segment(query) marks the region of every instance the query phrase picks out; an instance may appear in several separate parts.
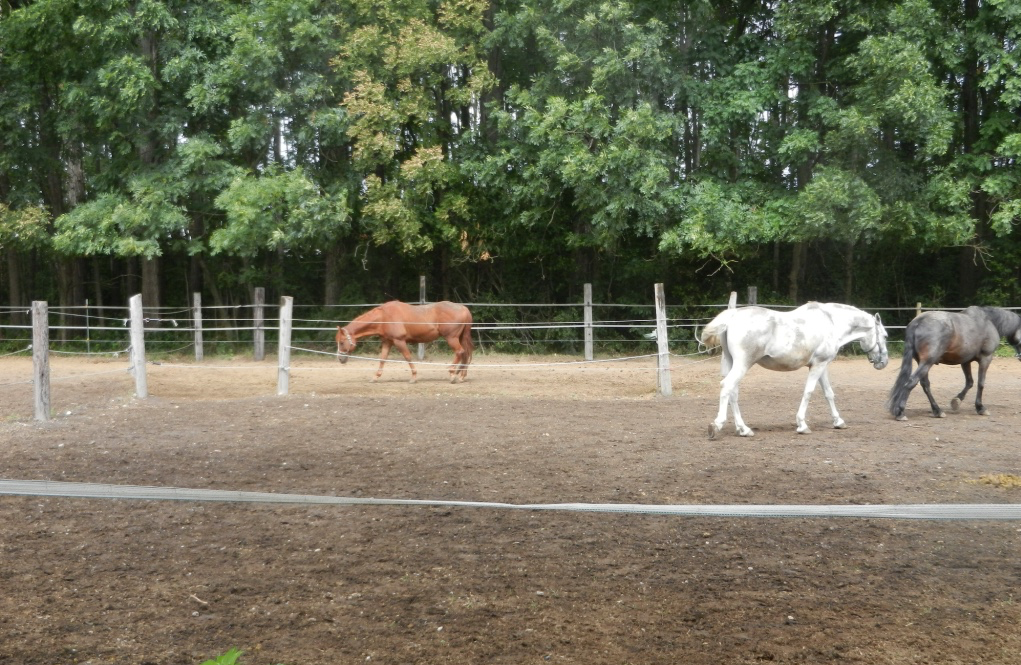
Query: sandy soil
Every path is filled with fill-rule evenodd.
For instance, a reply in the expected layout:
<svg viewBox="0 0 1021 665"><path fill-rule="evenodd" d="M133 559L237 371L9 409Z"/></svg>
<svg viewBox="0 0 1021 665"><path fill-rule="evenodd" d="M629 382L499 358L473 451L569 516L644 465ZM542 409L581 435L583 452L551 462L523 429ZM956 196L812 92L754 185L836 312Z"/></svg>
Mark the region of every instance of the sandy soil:
<svg viewBox="0 0 1021 665"><path fill-rule="evenodd" d="M74 663L194 664L237 646L246 665L354 663L688 663L1021 663L1020 522L911 520L705 518L454 508L289 506L0 496L0 664ZM1019 490L980 481L996 474L1021 475L1018 442L1021 363L1003 357L994 361L984 399L992 415L979 417L971 407L934 420L921 393L911 395L908 423L893 422L883 407L899 361L877 372L862 358L839 359L830 370L847 430L832 430L821 393L809 409L814 434L797 436L792 423L806 373L751 372L742 385L742 412L757 436L739 439L731 426L713 443L705 435L717 405L718 363L674 359L672 398L656 397L654 361L547 366L573 358L511 358L479 354L465 384L450 385L441 366L422 366L419 383L410 385L406 366L389 366L380 383L369 382L375 365L304 356L294 358L289 397L276 397L276 361L208 360L197 368L185 358L148 367L149 399L137 400L124 358L53 359L53 420L34 423L28 359L0 359L0 477L374 497L492 501L680 504L1015 503ZM939 367L931 377L945 408L962 383L958 368Z"/></svg>

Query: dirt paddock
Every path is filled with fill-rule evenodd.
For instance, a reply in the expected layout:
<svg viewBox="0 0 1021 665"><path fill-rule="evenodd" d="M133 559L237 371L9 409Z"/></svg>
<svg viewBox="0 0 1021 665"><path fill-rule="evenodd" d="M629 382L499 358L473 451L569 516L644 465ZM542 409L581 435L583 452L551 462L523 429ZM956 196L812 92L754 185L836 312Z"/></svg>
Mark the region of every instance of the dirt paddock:
<svg viewBox="0 0 1021 665"><path fill-rule="evenodd" d="M22 665L79 663L196 664L236 646L244 650L243 665L367 663L575 663L579 664L864 663L1021 663L1021 522L813 518L705 518L457 508L293 506L0 496L0 663ZM369 497L536 503L756 504L1016 503L1021 490L982 482L983 477L1021 475L1021 362L995 359L984 396L992 415L979 417L970 406L933 420L920 390L908 402L909 422L893 422L883 406L900 360L877 372L862 358L839 359L830 370L846 430L832 430L823 396L817 392L809 412L813 434L797 435L792 424L807 371L783 374L754 368L741 386L742 412L756 436L739 439L730 423L716 442L705 436L718 402L718 362L674 362L672 398L656 398L653 360L545 367L564 358L512 358L480 354L466 384L449 385L441 368L425 366L412 386L405 366L389 366L380 383L369 382L373 365L298 356L293 362L290 397L276 397L276 361L208 360L198 369L185 359L149 366L149 399L137 400L123 359L53 359L53 420L33 422L29 359L0 359L0 477ZM962 383L959 368L939 367L930 376L945 409Z"/></svg>

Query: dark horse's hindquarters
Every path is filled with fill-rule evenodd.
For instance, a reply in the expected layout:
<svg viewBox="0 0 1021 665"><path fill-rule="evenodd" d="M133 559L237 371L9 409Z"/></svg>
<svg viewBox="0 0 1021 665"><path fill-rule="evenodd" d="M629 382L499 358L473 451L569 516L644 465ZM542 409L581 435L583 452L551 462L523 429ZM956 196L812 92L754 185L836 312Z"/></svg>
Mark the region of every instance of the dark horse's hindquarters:
<svg viewBox="0 0 1021 665"><path fill-rule="evenodd" d="M978 362L979 367L975 406L979 415L989 415L982 403L986 372L1003 336L1015 349L1017 358L1021 359L1021 318L1014 312L1000 308L972 306L959 313L941 311L925 312L914 318L906 328L902 364L888 402L891 414L898 420L906 420L905 409L910 391L920 382L929 401L934 417L944 417L945 414L936 402L931 392L928 373L933 364L960 364L965 377L965 387L950 404L955 412L968 391L974 384L971 371L971 362ZM918 361L918 368L912 372L913 361Z"/></svg>

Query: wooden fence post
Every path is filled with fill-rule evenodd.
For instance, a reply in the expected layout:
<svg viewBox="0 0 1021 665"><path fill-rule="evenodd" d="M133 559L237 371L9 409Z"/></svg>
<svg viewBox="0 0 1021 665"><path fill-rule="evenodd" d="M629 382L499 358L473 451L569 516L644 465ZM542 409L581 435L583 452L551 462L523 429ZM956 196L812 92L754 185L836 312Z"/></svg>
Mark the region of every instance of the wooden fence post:
<svg viewBox="0 0 1021 665"><path fill-rule="evenodd" d="M289 381L291 346L293 302L293 297L283 296L280 301L279 337L278 362L278 383L277 394L281 396L289 395Z"/></svg>
<svg viewBox="0 0 1021 665"><path fill-rule="evenodd" d="M757 305L757 286L747 286L747 304L752 306Z"/></svg>
<svg viewBox="0 0 1021 665"><path fill-rule="evenodd" d="M737 302L737 295L736 291L732 291L729 298L728 309L735 309Z"/></svg>
<svg viewBox="0 0 1021 665"><path fill-rule="evenodd" d="M593 361L593 313L592 309L593 305L592 286L591 282L584 284L584 337L585 361Z"/></svg>
<svg viewBox="0 0 1021 665"><path fill-rule="evenodd" d="M264 321L265 291L265 287L254 287L254 328L253 332L254 348L254 361L262 361L265 357L265 334Z"/></svg>
<svg viewBox="0 0 1021 665"><path fill-rule="evenodd" d="M129 299L131 349L132 369L135 377L136 391L136 397L143 399L148 398L144 337L144 319L142 297L139 293Z"/></svg>
<svg viewBox="0 0 1021 665"><path fill-rule="evenodd" d="M50 416L50 372L48 358L49 332L48 323L48 305L46 301L33 301L32 308L33 340L32 344L33 356L34 414L36 421L48 421Z"/></svg>
<svg viewBox="0 0 1021 665"><path fill-rule="evenodd" d="M420 293L419 304L425 304L426 300L426 276L422 275L420 277ZM423 360L425 355L425 350L426 346L423 342L418 344L417 356L419 360Z"/></svg>
<svg viewBox="0 0 1021 665"><path fill-rule="evenodd" d="M663 283L656 283L654 287L657 327L656 327L658 351L657 364L658 369L657 376L657 384L658 394L662 396L670 396L672 392L672 384L670 368L669 343L667 330L665 296Z"/></svg>
<svg viewBox="0 0 1021 665"><path fill-rule="evenodd" d="M200 292L193 292L193 328L194 342L195 362L203 362L204 356L202 322L202 298Z"/></svg>

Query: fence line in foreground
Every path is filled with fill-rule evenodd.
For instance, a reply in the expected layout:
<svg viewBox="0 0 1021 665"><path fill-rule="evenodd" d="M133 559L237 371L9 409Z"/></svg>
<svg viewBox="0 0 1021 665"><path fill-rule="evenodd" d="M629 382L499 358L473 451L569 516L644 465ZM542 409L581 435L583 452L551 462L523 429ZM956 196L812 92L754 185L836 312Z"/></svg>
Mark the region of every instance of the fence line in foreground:
<svg viewBox="0 0 1021 665"><path fill-rule="evenodd" d="M96 499L115 499L278 504L356 506L453 507L510 510L615 513L698 517L767 518L830 518L837 517L867 519L882 518L923 520L1021 520L1021 504L859 504L833 505L795 504L783 505L733 504L625 504L572 503L528 504L448 500L365 498L318 495L142 486L52 481L0 479L0 495Z"/></svg>

